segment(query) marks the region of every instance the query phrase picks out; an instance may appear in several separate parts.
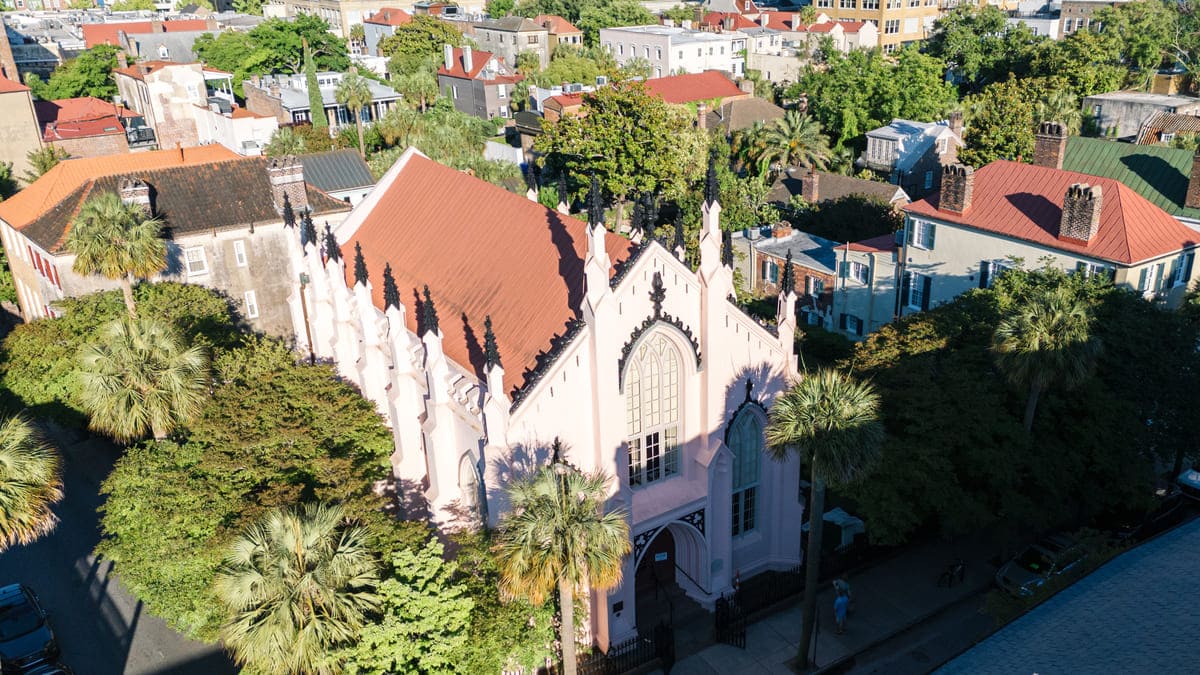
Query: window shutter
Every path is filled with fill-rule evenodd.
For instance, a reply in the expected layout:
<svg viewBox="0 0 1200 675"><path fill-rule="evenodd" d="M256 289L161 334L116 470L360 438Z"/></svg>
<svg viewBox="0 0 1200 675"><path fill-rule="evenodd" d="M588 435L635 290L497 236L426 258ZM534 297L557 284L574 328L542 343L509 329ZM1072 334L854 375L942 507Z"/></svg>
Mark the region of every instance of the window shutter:
<svg viewBox="0 0 1200 675"><path fill-rule="evenodd" d="M1180 273L1182 261L1181 259L1174 259L1171 264L1169 280L1164 286L1170 286L1174 284Z"/></svg>
<svg viewBox="0 0 1200 675"><path fill-rule="evenodd" d="M931 277L925 275L922 279L923 289L921 309L923 310L928 310L930 302Z"/></svg>
<svg viewBox="0 0 1200 675"><path fill-rule="evenodd" d="M991 265L990 261L984 260L981 264L978 287L982 289L988 287L988 283Z"/></svg>
<svg viewBox="0 0 1200 675"><path fill-rule="evenodd" d="M1194 252L1189 252L1184 256L1183 276L1182 280L1185 285L1189 283L1191 277L1194 258Z"/></svg>
<svg viewBox="0 0 1200 675"><path fill-rule="evenodd" d="M1086 277L1088 267L1087 263L1081 262L1077 262L1075 269L1075 273L1085 275Z"/></svg>
<svg viewBox="0 0 1200 675"><path fill-rule="evenodd" d="M907 307L910 303L912 276L912 272L907 272L902 276L901 286L900 301L901 307Z"/></svg>
<svg viewBox="0 0 1200 675"><path fill-rule="evenodd" d="M1156 290L1161 290L1166 285L1166 280L1164 275L1165 267L1165 263L1159 263L1157 266Z"/></svg>
<svg viewBox="0 0 1200 675"><path fill-rule="evenodd" d="M1149 272L1149 268L1145 268L1141 270L1139 279L1138 288L1139 291L1144 291L1148 290L1147 285Z"/></svg>
<svg viewBox="0 0 1200 675"><path fill-rule="evenodd" d="M862 336L864 331L864 325L865 321L858 317L856 327L856 333L858 336Z"/></svg>
<svg viewBox="0 0 1200 675"><path fill-rule="evenodd" d="M914 241L914 232L917 226L917 221L910 221L906 225L905 230L906 244L912 245Z"/></svg>
<svg viewBox="0 0 1200 675"><path fill-rule="evenodd" d="M927 244L926 248L932 251L935 247L935 242L936 226L932 223L927 223Z"/></svg>
<svg viewBox="0 0 1200 675"><path fill-rule="evenodd" d="M847 327L847 316L844 312L839 315L839 328L844 331Z"/></svg>
<svg viewBox="0 0 1200 675"><path fill-rule="evenodd" d="M840 263L840 275L843 280L849 276L850 264L849 262L844 261Z"/></svg>
<svg viewBox="0 0 1200 675"><path fill-rule="evenodd" d="M760 264L761 272L760 277L765 280L768 278L768 260L762 260Z"/></svg>

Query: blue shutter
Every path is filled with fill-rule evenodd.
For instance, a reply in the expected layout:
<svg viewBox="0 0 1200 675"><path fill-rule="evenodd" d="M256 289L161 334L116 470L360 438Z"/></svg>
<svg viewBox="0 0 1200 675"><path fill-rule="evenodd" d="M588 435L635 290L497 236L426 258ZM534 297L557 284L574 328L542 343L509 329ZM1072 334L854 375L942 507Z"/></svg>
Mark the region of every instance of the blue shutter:
<svg viewBox="0 0 1200 675"><path fill-rule="evenodd" d="M935 246L936 225L932 223L927 223L927 243L926 248L929 250L933 250Z"/></svg>
<svg viewBox="0 0 1200 675"><path fill-rule="evenodd" d="M1185 253L1184 261L1185 259L1184 265L1183 280L1184 284L1188 284L1190 282L1194 259L1194 252Z"/></svg>

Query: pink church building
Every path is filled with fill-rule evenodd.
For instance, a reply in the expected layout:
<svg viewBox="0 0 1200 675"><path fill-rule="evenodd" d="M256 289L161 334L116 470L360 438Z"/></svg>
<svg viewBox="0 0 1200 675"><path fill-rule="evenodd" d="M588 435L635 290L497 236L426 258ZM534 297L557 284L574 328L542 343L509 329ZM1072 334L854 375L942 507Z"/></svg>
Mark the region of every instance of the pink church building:
<svg viewBox="0 0 1200 675"><path fill-rule="evenodd" d="M799 563L802 498L797 458L778 463L764 452L763 429L771 402L795 377L795 293L780 297L778 325L765 327L735 306L731 253L719 227L720 207L712 180L705 201L698 270L681 261L683 251L636 232L630 240L606 231L598 202L585 222L434 162L410 148L341 224L320 236L309 220L289 253L299 279L290 300L298 348L332 362L374 402L395 434L394 471L407 498L420 497L443 528L497 521L506 508L505 486L513 477L550 460L552 441L561 439L566 460L583 470L602 469L612 477L610 506L629 512L632 546L621 587L591 594L590 635L602 649L636 635L647 575L673 583L708 609L738 578Z"/></svg>

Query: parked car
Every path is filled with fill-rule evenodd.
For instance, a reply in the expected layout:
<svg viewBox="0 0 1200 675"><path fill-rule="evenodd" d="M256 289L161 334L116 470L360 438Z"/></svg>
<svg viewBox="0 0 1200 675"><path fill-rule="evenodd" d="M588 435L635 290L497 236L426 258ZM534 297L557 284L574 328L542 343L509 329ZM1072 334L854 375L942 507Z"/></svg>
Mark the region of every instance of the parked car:
<svg viewBox="0 0 1200 675"><path fill-rule="evenodd" d="M5 672L22 672L31 666L52 662L58 655L58 646L46 614L33 591L22 584L11 584L0 589L0 668Z"/></svg>
<svg viewBox="0 0 1200 675"><path fill-rule="evenodd" d="M1200 500L1200 471L1193 468L1185 471L1177 477L1177 483L1184 495L1193 499Z"/></svg>
<svg viewBox="0 0 1200 675"><path fill-rule="evenodd" d="M30 667L22 671L22 675L73 675L73 671L67 666L63 664L55 662L43 662Z"/></svg>
<svg viewBox="0 0 1200 675"><path fill-rule="evenodd" d="M1030 597L1044 584L1051 579L1079 571L1087 556L1085 551L1076 541L1065 535L1054 534L1047 536L1028 547L1018 555L1000 567L995 576L996 583L1004 590L1016 597Z"/></svg>

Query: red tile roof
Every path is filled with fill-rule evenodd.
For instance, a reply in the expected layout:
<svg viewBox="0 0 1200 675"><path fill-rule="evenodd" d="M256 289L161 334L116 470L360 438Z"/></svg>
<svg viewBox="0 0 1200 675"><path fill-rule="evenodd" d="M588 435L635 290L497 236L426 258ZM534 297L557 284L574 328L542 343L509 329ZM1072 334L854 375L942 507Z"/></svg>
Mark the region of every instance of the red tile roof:
<svg viewBox="0 0 1200 675"><path fill-rule="evenodd" d="M563 108L582 105L583 99L582 94L562 94L560 95L552 96L547 100L556 102Z"/></svg>
<svg viewBox="0 0 1200 675"><path fill-rule="evenodd" d="M646 80L645 85L648 91L659 96L669 103L678 104L735 96L745 95L736 84L719 71L706 71L701 73L678 75Z"/></svg>
<svg viewBox="0 0 1200 675"><path fill-rule="evenodd" d="M556 15L547 15L544 14L535 16L533 21L539 25L547 29L550 34L557 35L576 33L581 33L582 31L563 17Z"/></svg>
<svg viewBox="0 0 1200 675"><path fill-rule="evenodd" d="M164 68L173 66L194 65L170 61L154 60L148 61L142 61L123 68L116 68L113 72L140 80L144 79L144 75L153 73Z"/></svg>
<svg viewBox="0 0 1200 675"><path fill-rule="evenodd" d="M364 20L364 23L370 23L378 25L397 26L404 25L412 22L412 15L402 9L396 8L382 8L370 17Z"/></svg>
<svg viewBox="0 0 1200 675"><path fill-rule="evenodd" d="M463 60L463 52L461 48L453 48L453 68L447 70L443 64L438 71L438 75L462 79L482 79L480 76L485 66L494 56L491 52L472 50L472 67L470 73L466 72ZM487 83L513 83L521 81L525 78L518 74L497 73L494 77L483 81ZM497 58L497 62L503 67L502 59Z"/></svg>
<svg viewBox="0 0 1200 675"><path fill-rule="evenodd" d="M868 22L862 21L845 21L843 22L838 22L842 27L845 33L850 33L850 34L859 32Z"/></svg>
<svg viewBox="0 0 1200 675"><path fill-rule="evenodd" d="M848 244L849 250L863 252L887 252L895 249L897 245L895 233L889 233L857 242L852 242Z"/></svg>
<svg viewBox="0 0 1200 675"><path fill-rule="evenodd" d="M539 352L548 351L555 335L563 335L570 320L580 317L584 283L583 263L587 247L584 223L481 180L442 165L410 150L407 159L401 158L391 183L386 177L376 189L379 197L362 221L341 245L345 259L353 259L356 244L361 243L377 307L384 308L382 275L385 264L390 264L404 303L408 328L417 331L416 295L427 284L438 313L444 351L450 359L482 376L484 319L491 316L509 390L525 383L525 371L535 368ZM629 257L630 241L611 233L606 238L608 255L615 264ZM347 284L353 284L352 265L346 265ZM354 224L357 214L352 214L345 226Z"/></svg>
<svg viewBox="0 0 1200 675"><path fill-rule="evenodd" d="M141 117L141 115L122 106L94 97L87 96L49 101L35 101L34 105L39 123L44 124L51 122L64 122L94 119L110 116L118 115L122 117Z"/></svg>
<svg viewBox="0 0 1200 675"><path fill-rule="evenodd" d="M21 83L0 76L0 93L4 93L27 92L31 90L26 86Z"/></svg>
<svg viewBox="0 0 1200 675"><path fill-rule="evenodd" d="M86 47L90 48L100 44L119 45L118 33L123 32L127 34L143 34L155 32L153 23L149 21L133 22L100 23L86 24L81 27ZM208 28L207 22L201 18L191 20L171 20L161 22L162 32L202 31Z"/></svg>
<svg viewBox="0 0 1200 675"><path fill-rule="evenodd" d="M939 195L935 194L903 208L911 214L927 216L1081 255L1126 264L1132 264L1168 254L1200 243L1200 232L1187 227L1130 188L1115 180L1055 169L1007 161L996 161L976 171L971 205L962 216L938 210ZM1089 242L1057 238L1064 196L1070 186L1077 183L1101 186L1102 192L1101 222L1096 236Z"/></svg>
<svg viewBox="0 0 1200 675"><path fill-rule="evenodd" d="M748 28L756 28L759 24L739 13L710 12L705 14L701 22L702 26L726 29L725 20L728 19L732 21L731 30L738 30Z"/></svg>

